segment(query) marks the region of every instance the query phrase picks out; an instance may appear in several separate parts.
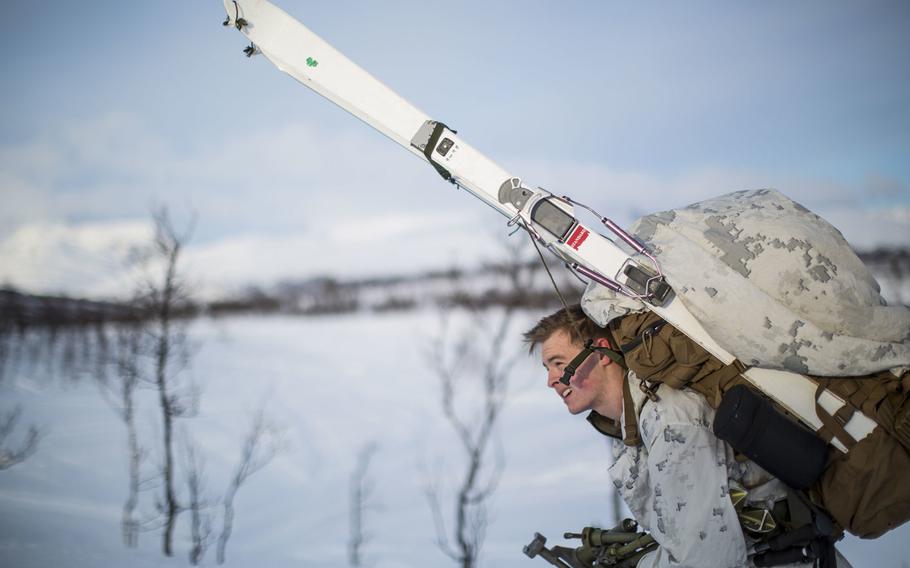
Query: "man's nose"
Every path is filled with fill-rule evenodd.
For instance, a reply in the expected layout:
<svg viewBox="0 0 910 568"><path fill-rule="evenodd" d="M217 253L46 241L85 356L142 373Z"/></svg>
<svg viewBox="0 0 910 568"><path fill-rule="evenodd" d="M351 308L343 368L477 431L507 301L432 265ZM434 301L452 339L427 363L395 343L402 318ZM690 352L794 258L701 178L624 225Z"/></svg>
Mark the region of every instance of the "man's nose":
<svg viewBox="0 0 910 568"><path fill-rule="evenodd" d="M548 370L547 380L549 388L556 388L556 385L559 384L562 374L556 368Z"/></svg>

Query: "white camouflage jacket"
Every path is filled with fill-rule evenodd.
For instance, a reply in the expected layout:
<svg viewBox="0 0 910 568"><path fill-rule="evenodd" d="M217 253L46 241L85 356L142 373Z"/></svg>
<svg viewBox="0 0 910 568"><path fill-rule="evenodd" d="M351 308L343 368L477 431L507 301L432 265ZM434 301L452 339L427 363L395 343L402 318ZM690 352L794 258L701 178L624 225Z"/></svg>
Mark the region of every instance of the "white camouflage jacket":
<svg viewBox="0 0 910 568"><path fill-rule="evenodd" d="M641 568L671 566L702 567L731 567L750 566L747 542L728 494L732 483L748 490L747 504L769 504L786 497L787 489L783 484L751 461L737 462L731 447L712 433L714 411L700 394L665 387L658 390L659 400L651 403L637 387L639 381L630 370L629 379L643 444L636 447L626 446L620 439L614 442L614 462L609 471L614 484L640 526L651 534L660 545L657 550L645 556L637 565Z"/></svg>

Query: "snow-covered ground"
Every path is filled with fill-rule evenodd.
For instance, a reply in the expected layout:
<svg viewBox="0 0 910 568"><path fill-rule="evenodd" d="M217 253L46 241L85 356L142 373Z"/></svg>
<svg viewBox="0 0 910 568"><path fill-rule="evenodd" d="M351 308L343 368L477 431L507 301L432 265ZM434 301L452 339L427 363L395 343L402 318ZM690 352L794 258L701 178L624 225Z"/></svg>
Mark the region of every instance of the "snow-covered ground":
<svg viewBox="0 0 910 568"><path fill-rule="evenodd" d="M251 414L263 403L271 419L285 429L286 450L237 493L235 530L227 550L227 566L334 567L347 565L348 481L361 448L372 441L380 445L370 470L378 507L367 512L366 526L371 538L363 550L375 568L444 566L453 564L435 547L433 522L423 493L428 471L456 473L462 456L439 411L439 388L424 356L428 342L438 331L437 313L429 309L380 315L367 313L327 317L239 317L195 322L189 334L198 347L188 374L203 388L198 416L178 422L203 450L209 497L216 500L225 488ZM44 432L37 452L26 461L0 473L0 567L188 566L188 514L180 516L175 559L162 557L158 532L143 533L136 551L121 544L119 521L128 483L126 430L88 375L76 382L59 376L53 365L18 365L8 359L0 388L0 412L22 404L22 427L34 423ZM482 558L483 566L510 567L545 566L544 561L527 559L520 551L536 530L558 544L562 532L611 521L607 444L580 418L567 415L559 400L546 388L538 361L522 356L516 362L498 437L507 466L490 508L491 523ZM841 550L857 567L908 566L910 529L903 527L876 541L845 540ZM152 443L158 428L154 393L147 389L139 393L138 425L154 462L159 448ZM541 314L534 312L519 316L512 332L512 348L521 350L518 335ZM151 492L144 496L144 510L151 511ZM215 565L212 549L202 565Z"/></svg>

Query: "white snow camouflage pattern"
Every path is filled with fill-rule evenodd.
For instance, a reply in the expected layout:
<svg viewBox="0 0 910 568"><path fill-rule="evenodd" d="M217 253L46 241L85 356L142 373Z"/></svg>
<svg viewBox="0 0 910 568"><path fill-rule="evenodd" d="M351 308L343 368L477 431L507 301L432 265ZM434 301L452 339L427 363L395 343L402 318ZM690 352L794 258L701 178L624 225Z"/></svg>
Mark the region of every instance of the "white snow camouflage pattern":
<svg viewBox="0 0 910 568"><path fill-rule="evenodd" d="M678 209L647 215L634 223L630 231L654 253L675 293L715 340L747 365L825 376L860 376L891 368L899 376L910 366L910 310L904 306L888 306L881 296L879 286L838 230L826 221L774 189L735 192ZM616 317L644 309L643 304L592 283L583 296L582 305L589 316L603 326Z"/></svg>
<svg viewBox="0 0 910 568"><path fill-rule="evenodd" d="M649 402L638 388L631 388L635 410L638 414L642 445L628 446L620 440L613 440L614 462L609 471L613 483L641 527L650 532L661 547L638 562L638 568L672 566L699 567L740 567L753 565L749 557L752 542L745 537L729 495L731 486L748 489L747 505L771 508L776 501L786 498L787 490L785 485L751 461L737 461L731 447L714 435L711 428L715 414L702 396L687 390L661 389L659 401ZM628 379L634 386L639 380L630 370Z"/></svg>

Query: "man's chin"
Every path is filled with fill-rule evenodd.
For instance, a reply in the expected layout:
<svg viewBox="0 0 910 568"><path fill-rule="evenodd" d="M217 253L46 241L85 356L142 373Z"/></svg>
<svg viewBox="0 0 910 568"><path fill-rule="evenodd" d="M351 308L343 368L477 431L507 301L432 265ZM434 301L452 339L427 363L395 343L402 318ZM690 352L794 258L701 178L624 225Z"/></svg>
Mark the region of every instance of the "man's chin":
<svg viewBox="0 0 910 568"><path fill-rule="evenodd" d="M573 415L578 415L590 409L582 407L567 406L567 409L569 413Z"/></svg>
<svg viewBox="0 0 910 568"><path fill-rule="evenodd" d="M563 403L564 403L568 412L573 415L577 415L590 410L590 401L585 399L588 397L581 396L583 393L573 391L569 396L563 399Z"/></svg>

